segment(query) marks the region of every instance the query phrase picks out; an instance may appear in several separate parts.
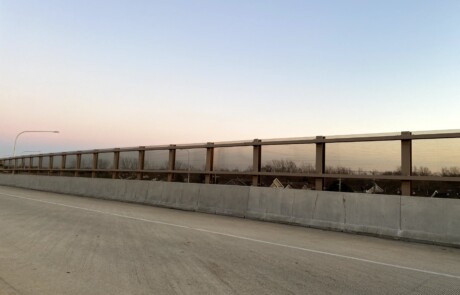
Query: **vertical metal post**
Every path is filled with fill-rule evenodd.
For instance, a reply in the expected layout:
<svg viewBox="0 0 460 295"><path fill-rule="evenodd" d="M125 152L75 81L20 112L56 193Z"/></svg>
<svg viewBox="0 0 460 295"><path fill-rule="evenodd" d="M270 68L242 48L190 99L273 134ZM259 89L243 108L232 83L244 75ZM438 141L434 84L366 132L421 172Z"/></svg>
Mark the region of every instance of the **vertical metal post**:
<svg viewBox="0 0 460 295"><path fill-rule="evenodd" d="M138 180L142 180L143 179L143 175L142 171L144 170L145 150L145 146L141 146L139 151L138 158L138 170L141 171L137 173L137 178Z"/></svg>
<svg viewBox="0 0 460 295"><path fill-rule="evenodd" d="M31 172L35 174L37 173L39 158L37 157L32 157L31 162Z"/></svg>
<svg viewBox="0 0 460 295"><path fill-rule="evenodd" d="M74 177L78 177L79 175L79 171L81 167L81 160L82 156L81 153L77 153L76 156L76 168L75 168L76 170L74 175L76 176Z"/></svg>
<svg viewBox="0 0 460 295"><path fill-rule="evenodd" d="M48 175L52 175L53 171L53 163L54 157L55 156L51 155L47 158L49 158L48 173Z"/></svg>
<svg viewBox="0 0 460 295"><path fill-rule="evenodd" d="M12 162L13 160L13 169L12 174L16 174L16 162L17 162L16 158L13 158Z"/></svg>
<svg viewBox="0 0 460 295"><path fill-rule="evenodd" d="M43 163L43 156L39 156L38 168L38 172L36 173L40 174L41 172L42 167Z"/></svg>
<svg viewBox="0 0 460 295"><path fill-rule="evenodd" d="M33 167L33 157L29 157L29 166L28 173L31 174Z"/></svg>
<svg viewBox="0 0 460 295"><path fill-rule="evenodd" d="M168 170L173 171L171 170L175 170L176 153L176 149L169 149L169 155ZM168 173L167 181L170 182L172 182L174 178L174 173L170 172L171 173ZM171 147L175 147L175 145L171 145Z"/></svg>
<svg viewBox="0 0 460 295"><path fill-rule="evenodd" d="M412 176L412 147L411 132L402 132L401 135L402 140L401 141L401 176ZM410 180L403 180L401 183L401 194L403 195L410 196L412 191L412 185Z"/></svg>
<svg viewBox="0 0 460 295"><path fill-rule="evenodd" d="M321 175L325 173L325 159L326 149L325 151L326 146L324 142L317 142L316 145L316 174L320 174ZM315 179L315 189L321 192L324 188L324 178L320 177ZM323 136L317 136L316 139L319 140L323 140L326 138Z"/></svg>
<svg viewBox="0 0 460 295"><path fill-rule="evenodd" d="M98 177L97 176L97 171L96 171L98 168L98 152L94 152L93 154L92 169L91 177L94 178Z"/></svg>
<svg viewBox="0 0 460 295"><path fill-rule="evenodd" d="M262 147L261 145L257 145L255 144L253 147L253 173L259 173L261 170L261 155ZM260 184L260 175L253 175L252 178L252 186L259 186ZM254 139L254 143L259 143L262 141L258 139Z"/></svg>
<svg viewBox="0 0 460 295"><path fill-rule="evenodd" d="M117 179L119 175L118 169L119 171L119 166L120 152L118 148L115 152L114 150L114 152L113 169L115 170L112 174L112 178L115 179Z"/></svg>
<svg viewBox="0 0 460 295"><path fill-rule="evenodd" d="M207 144L208 146L206 150L206 160L205 173L206 171L205 178L205 183L207 184L211 183L211 178L213 169L214 159L214 150L213 143L208 142Z"/></svg>
<svg viewBox="0 0 460 295"><path fill-rule="evenodd" d="M64 171L66 166L66 154L62 154L61 159L61 167L60 176L63 176L64 175Z"/></svg>

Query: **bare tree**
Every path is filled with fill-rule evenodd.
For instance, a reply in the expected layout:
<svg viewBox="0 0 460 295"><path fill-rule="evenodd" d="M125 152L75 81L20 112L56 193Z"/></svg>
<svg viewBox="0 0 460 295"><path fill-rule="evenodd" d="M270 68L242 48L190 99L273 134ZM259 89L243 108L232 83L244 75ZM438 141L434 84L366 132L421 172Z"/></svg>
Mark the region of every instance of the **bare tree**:
<svg viewBox="0 0 460 295"><path fill-rule="evenodd" d="M457 167L443 167L441 171L441 176L447 177L451 177L460 176L460 169Z"/></svg>
<svg viewBox="0 0 460 295"><path fill-rule="evenodd" d="M413 175L422 176L428 176L433 175L433 174L429 168L424 166L419 166L421 167L414 166L412 173Z"/></svg>

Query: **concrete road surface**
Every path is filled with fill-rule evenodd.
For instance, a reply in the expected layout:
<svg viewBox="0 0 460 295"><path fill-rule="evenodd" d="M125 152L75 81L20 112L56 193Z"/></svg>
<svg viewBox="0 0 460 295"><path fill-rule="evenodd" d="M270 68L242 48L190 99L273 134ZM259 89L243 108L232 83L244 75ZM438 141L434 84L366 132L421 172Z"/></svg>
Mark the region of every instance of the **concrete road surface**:
<svg viewBox="0 0 460 295"><path fill-rule="evenodd" d="M394 294L460 294L460 249L420 244L391 240L220 216L144 206L140 205L4 187L0 187L0 294L124 294Z"/></svg>

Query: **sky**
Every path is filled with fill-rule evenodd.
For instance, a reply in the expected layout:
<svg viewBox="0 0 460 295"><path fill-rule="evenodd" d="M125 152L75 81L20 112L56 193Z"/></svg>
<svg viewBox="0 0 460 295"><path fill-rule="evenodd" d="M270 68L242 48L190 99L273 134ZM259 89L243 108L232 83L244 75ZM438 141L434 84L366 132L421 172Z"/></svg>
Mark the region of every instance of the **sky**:
<svg viewBox="0 0 460 295"><path fill-rule="evenodd" d="M71 151L85 149L273 138L428 130L459 129L460 102L460 1L230 1L93 1L43 1L0 0L0 157L11 155L16 134L25 130L60 130L59 134L44 133L24 134L18 140L17 153Z"/></svg>

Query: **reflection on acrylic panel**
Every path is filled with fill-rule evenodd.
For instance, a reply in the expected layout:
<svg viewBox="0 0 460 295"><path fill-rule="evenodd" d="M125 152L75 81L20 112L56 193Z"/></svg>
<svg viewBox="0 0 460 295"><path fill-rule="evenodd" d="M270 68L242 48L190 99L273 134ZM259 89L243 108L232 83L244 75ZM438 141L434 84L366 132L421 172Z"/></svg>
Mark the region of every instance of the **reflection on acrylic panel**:
<svg viewBox="0 0 460 295"><path fill-rule="evenodd" d="M167 170L168 168L169 156L169 150L149 150L145 152L144 165L144 169L147 170Z"/></svg>
<svg viewBox="0 0 460 295"><path fill-rule="evenodd" d="M253 147L249 146L245 146L241 147L232 147L214 148L214 171L222 171L243 172L252 170L253 152Z"/></svg>
<svg viewBox="0 0 460 295"><path fill-rule="evenodd" d="M32 160L31 167L35 169L37 169L39 165L39 157L33 157Z"/></svg>
<svg viewBox="0 0 460 295"><path fill-rule="evenodd" d="M15 159L15 167L20 168L24 167L23 166L22 158L17 158L19 159Z"/></svg>
<svg viewBox="0 0 460 295"><path fill-rule="evenodd" d="M325 179L324 186L326 191L351 192L358 192L370 194L391 194L395 195L401 193L400 189L401 185L400 181L391 180L371 179L331 179L327 178L329 179Z"/></svg>
<svg viewBox="0 0 460 295"><path fill-rule="evenodd" d="M426 176L432 175L443 176L460 176L460 141L459 137L454 139L421 140L412 140L412 161L413 167L412 169L413 175Z"/></svg>
<svg viewBox="0 0 460 295"><path fill-rule="evenodd" d="M99 153L98 156L98 169L111 169L113 168L114 154L115 153Z"/></svg>
<svg viewBox="0 0 460 295"><path fill-rule="evenodd" d="M412 194L416 196L430 197L443 198L460 198L460 182L447 182L435 181L437 182L429 181L412 181Z"/></svg>
<svg viewBox="0 0 460 295"><path fill-rule="evenodd" d="M206 149L176 149L176 155L175 170L182 170L201 171L205 171L206 155Z"/></svg>
<svg viewBox="0 0 460 295"><path fill-rule="evenodd" d="M83 169L92 169L93 163L93 154L82 154L81 157L80 168Z"/></svg>
<svg viewBox="0 0 460 295"><path fill-rule="evenodd" d="M65 165L66 169L74 169L76 168L76 164L77 156L75 155L67 155Z"/></svg>
<svg viewBox="0 0 460 295"><path fill-rule="evenodd" d="M131 151L127 152L120 152L119 163L119 169L122 170L137 170L138 164L138 160L139 152L137 151Z"/></svg>
<svg viewBox="0 0 460 295"><path fill-rule="evenodd" d="M62 160L62 156L53 156L52 168L55 169L60 169L61 167Z"/></svg>
<svg viewBox="0 0 460 295"><path fill-rule="evenodd" d="M278 172L301 173L314 173L315 169L315 144L294 144L292 145L284 145L262 146L262 151L261 155L262 159L261 171L266 172Z"/></svg>
<svg viewBox="0 0 460 295"><path fill-rule="evenodd" d="M41 167L42 169L46 168L50 168L49 166L49 162L50 158L49 156L46 156L42 157Z"/></svg>
<svg viewBox="0 0 460 295"><path fill-rule="evenodd" d="M355 174L364 175L387 174L400 174L401 149L401 145L400 141L384 141L380 142L367 142L345 143L330 143L326 144L326 173L335 174Z"/></svg>

